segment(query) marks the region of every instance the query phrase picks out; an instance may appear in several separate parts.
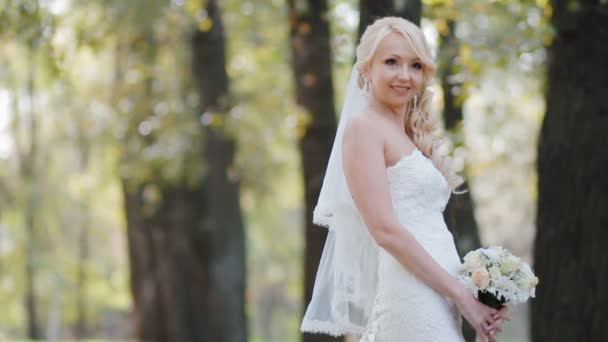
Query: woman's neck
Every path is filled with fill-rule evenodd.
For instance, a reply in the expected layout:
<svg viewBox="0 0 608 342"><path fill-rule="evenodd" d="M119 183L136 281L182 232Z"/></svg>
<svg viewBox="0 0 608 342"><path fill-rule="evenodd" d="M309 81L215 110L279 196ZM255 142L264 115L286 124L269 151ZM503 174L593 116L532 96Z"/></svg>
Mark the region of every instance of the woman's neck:
<svg viewBox="0 0 608 342"><path fill-rule="evenodd" d="M391 120L403 127L405 123L405 117L406 105L399 107L391 107L384 104L378 101L371 97L371 100L369 104L370 108L374 111L380 114L385 115Z"/></svg>

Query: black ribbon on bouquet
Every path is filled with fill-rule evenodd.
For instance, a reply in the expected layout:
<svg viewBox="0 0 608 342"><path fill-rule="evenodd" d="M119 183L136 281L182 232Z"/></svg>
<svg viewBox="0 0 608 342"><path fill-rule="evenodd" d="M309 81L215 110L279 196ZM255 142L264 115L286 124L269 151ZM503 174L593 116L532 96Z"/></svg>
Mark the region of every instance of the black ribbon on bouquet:
<svg viewBox="0 0 608 342"><path fill-rule="evenodd" d="M499 298L492 293L485 291L480 291L482 290L478 291L478 300L488 306L498 310L502 308L502 306L506 303L506 299L502 296Z"/></svg>

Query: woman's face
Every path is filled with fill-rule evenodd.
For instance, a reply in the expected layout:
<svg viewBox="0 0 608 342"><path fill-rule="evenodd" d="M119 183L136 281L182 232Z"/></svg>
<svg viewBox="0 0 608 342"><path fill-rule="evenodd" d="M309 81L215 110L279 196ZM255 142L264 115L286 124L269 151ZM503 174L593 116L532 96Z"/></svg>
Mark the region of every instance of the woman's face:
<svg viewBox="0 0 608 342"><path fill-rule="evenodd" d="M423 64L411 48L403 35L399 33L393 32L386 36L380 43L368 67L367 73L365 75L370 83L370 92L376 101L394 111L401 112L406 105L413 99L415 94L420 94L423 84Z"/></svg>

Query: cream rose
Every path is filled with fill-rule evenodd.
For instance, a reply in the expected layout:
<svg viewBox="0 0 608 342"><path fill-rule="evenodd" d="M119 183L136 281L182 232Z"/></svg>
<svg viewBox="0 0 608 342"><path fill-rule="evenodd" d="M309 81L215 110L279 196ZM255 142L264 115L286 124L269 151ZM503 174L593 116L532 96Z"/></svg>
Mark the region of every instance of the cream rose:
<svg viewBox="0 0 608 342"><path fill-rule="evenodd" d="M481 268L483 269L478 269L473 272L472 277L473 280L479 288L481 290L485 290L489 285L490 280L489 278L489 274L486 269Z"/></svg>
<svg viewBox="0 0 608 342"><path fill-rule="evenodd" d="M530 279L529 283L529 287L532 288L538 285L539 281L538 277L534 276Z"/></svg>

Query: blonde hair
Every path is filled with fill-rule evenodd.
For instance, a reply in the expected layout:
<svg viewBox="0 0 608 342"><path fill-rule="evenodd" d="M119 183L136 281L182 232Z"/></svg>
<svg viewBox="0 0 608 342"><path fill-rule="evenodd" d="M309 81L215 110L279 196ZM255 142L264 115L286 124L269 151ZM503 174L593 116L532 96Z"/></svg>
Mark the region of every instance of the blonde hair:
<svg viewBox="0 0 608 342"><path fill-rule="evenodd" d="M356 51L357 60L356 65L359 72L358 84L362 89L367 85L362 73L368 68L379 45L386 36L394 32L402 34L423 65L423 83L422 92L417 97L416 106L412 105L413 99L406 108L405 119L405 131L420 151L429 158L446 179L452 191L463 182L463 178L457 174L457 170L454 160L446 153L442 153L440 148L446 143L446 139L439 134L439 119L430 114L430 109L432 94L428 88L433 80L437 68L432 56L431 50L420 28L411 22L399 17L385 17L377 20L366 28L362 36Z"/></svg>

